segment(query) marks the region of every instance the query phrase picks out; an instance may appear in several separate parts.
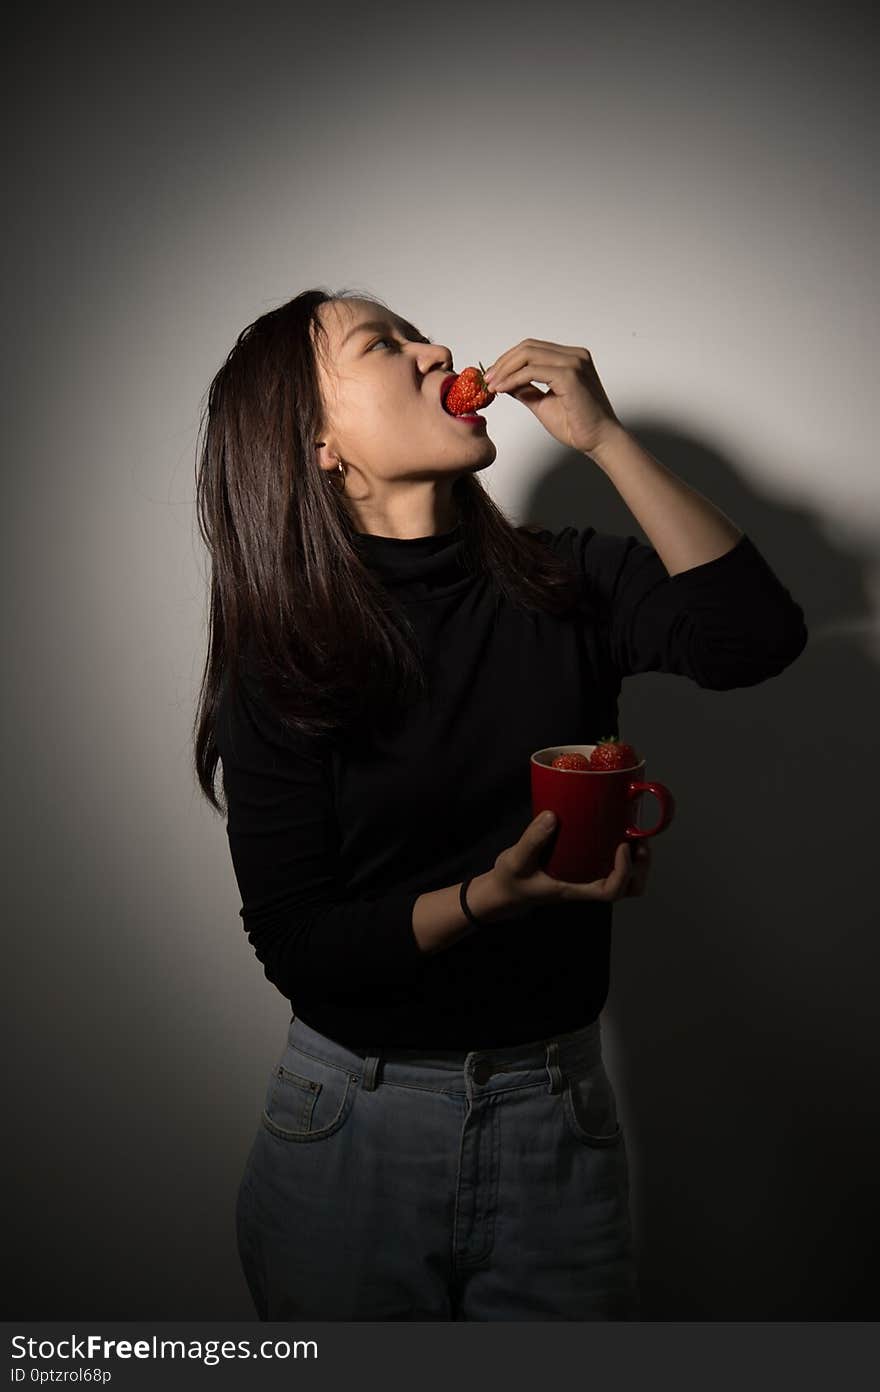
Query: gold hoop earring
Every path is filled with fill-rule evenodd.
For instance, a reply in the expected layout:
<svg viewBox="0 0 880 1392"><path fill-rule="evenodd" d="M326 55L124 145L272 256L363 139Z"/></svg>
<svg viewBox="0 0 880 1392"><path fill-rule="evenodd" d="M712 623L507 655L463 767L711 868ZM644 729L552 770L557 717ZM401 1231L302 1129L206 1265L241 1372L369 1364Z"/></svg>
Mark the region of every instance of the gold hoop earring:
<svg viewBox="0 0 880 1392"><path fill-rule="evenodd" d="M339 491L344 491L345 487L345 472L343 462L340 457L337 464L337 473L341 476L339 481L341 486ZM323 442L316 444L316 448L323 448L324 446Z"/></svg>

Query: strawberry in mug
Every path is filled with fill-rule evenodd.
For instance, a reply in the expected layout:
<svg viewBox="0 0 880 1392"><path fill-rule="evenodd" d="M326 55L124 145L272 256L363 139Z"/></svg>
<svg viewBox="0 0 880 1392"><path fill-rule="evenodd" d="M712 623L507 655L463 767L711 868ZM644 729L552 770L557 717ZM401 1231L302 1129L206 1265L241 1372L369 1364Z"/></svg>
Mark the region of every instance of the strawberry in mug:
<svg viewBox="0 0 880 1392"><path fill-rule="evenodd" d="M530 758L533 816L546 809L555 812L558 823L544 871L555 878L573 883L584 883L609 876L613 869L619 843L632 842L659 834L673 819L675 807L673 795L663 783L644 781L645 764L632 745L610 736L593 745L555 746L536 751ZM646 791L654 795L660 804L660 816L655 826L644 830L635 824L636 804Z"/></svg>

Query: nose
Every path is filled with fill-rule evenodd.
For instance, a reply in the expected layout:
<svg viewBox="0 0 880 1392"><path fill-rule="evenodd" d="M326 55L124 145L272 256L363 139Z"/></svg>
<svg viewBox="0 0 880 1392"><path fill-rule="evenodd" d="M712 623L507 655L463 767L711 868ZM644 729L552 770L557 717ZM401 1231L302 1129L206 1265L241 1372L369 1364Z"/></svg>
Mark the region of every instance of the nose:
<svg viewBox="0 0 880 1392"><path fill-rule="evenodd" d="M418 345L420 362L432 366L439 364L449 371L453 371L453 356L451 351L447 346L435 343L430 344Z"/></svg>

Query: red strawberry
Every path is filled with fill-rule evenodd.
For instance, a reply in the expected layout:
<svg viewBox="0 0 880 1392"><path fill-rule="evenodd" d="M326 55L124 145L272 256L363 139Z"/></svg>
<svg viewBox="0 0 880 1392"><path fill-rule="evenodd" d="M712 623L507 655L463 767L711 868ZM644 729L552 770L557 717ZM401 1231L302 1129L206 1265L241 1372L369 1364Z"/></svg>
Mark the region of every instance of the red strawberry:
<svg viewBox="0 0 880 1392"><path fill-rule="evenodd" d="M579 752L573 752L569 753L564 753L556 757L552 762L551 767L573 770L586 770L590 767L586 756Z"/></svg>
<svg viewBox="0 0 880 1392"><path fill-rule="evenodd" d="M600 740L593 750L589 760L589 767L594 770L606 771L621 769L628 769L636 766L641 761L632 745L619 741L614 735Z"/></svg>
<svg viewBox="0 0 880 1392"><path fill-rule="evenodd" d="M488 405L496 396L488 387L483 376L483 366L481 362L479 368L471 366L465 368L452 383L446 393L443 401L444 409L450 414L461 415L474 413L477 409Z"/></svg>

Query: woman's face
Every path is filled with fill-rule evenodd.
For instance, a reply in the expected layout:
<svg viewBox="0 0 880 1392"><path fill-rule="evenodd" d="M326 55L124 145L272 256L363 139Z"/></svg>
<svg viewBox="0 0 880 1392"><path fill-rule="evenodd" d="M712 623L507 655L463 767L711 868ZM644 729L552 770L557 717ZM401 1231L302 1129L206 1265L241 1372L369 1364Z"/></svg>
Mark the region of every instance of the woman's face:
<svg viewBox="0 0 880 1392"><path fill-rule="evenodd" d="M453 368L450 349L430 341L402 317L366 301L353 298L322 303L318 311L327 330L327 364L319 363L319 375L327 416L319 458L324 468L333 469L339 456L344 462L348 488L355 494L371 494L377 502L385 483L429 481L448 477L450 486L459 473L485 468L495 460L496 448L484 425L467 424L444 411L439 390ZM355 471L350 483L349 468Z"/></svg>

